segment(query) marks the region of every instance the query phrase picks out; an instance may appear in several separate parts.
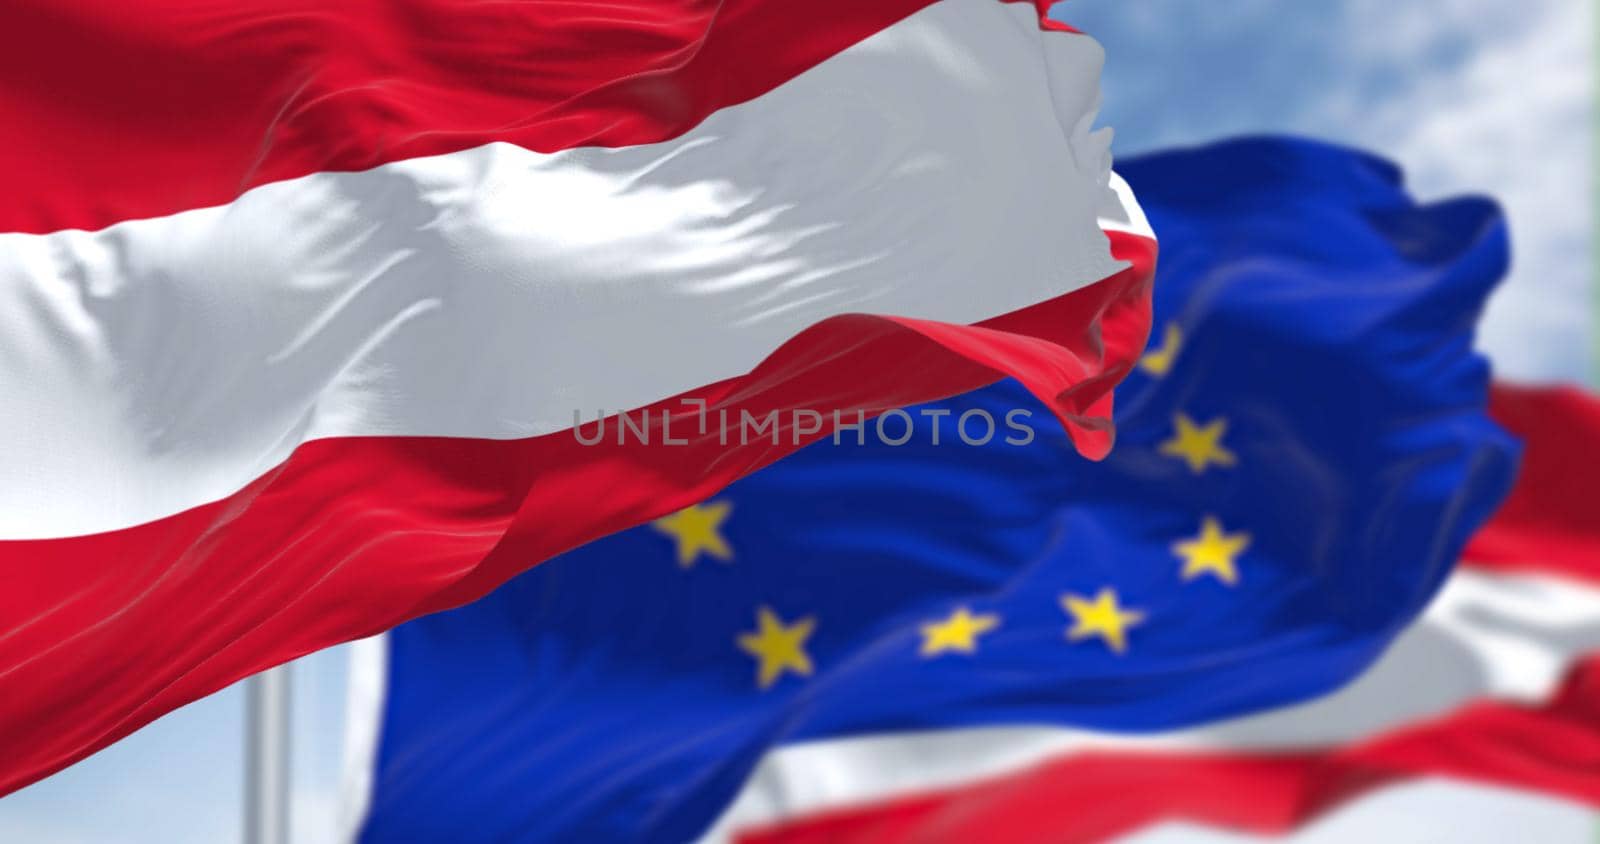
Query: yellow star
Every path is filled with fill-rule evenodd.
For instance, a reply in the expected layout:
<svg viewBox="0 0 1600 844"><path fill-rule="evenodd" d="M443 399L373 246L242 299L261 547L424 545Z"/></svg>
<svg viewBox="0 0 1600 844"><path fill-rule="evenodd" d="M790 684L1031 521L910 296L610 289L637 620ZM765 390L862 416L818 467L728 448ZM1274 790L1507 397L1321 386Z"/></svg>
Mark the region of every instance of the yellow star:
<svg viewBox="0 0 1600 844"><path fill-rule="evenodd" d="M1182 345L1182 333L1178 324L1170 321L1165 327L1162 345L1158 348L1150 349L1139 359L1138 366L1151 376L1157 377L1164 376L1170 369Z"/></svg>
<svg viewBox="0 0 1600 844"><path fill-rule="evenodd" d="M804 649L805 641L815 629L815 618L807 617L787 626L768 608L763 606L758 611L758 631L738 636L737 643L740 648L758 660L758 685L763 690L771 687L786 669L798 675L809 676L813 671L813 666Z"/></svg>
<svg viewBox="0 0 1600 844"><path fill-rule="evenodd" d="M1194 539L1176 542L1172 546L1173 553L1183 559L1182 580L1189 581L1207 573L1213 574L1225 584L1233 585L1238 582L1236 559L1251 543L1251 534L1244 532L1229 534L1224 533L1218 520L1210 515L1203 518L1200 535Z"/></svg>
<svg viewBox="0 0 1600 844"><path fill-rule="evenodd" d="M1174 416L1175 433L1173 438L1160 443L1159 450L1161 454L1182 459L1194 474L1200 474L1210 465L1229 467L1236 465L1237 457L1222 445L1221 441L1226 432L1228 423L1225 418L1219 417L1204 425L1197 425L1187 414L1179 413Z"/></svg>
<svg viewBox="0 0 1600 844"><path fill-rule="evenodd" d="M730 561L733 555L731 548L719 532L720 527L731 511L731 502L721 501L707 504L692 505L677 512L652 522L653 528L676 539L677 559L680 567L691 568L699 556L703 552L718 560Z"/></svg>
<svg viewBox="0 0 1600 844"><path fill-rule="evenodd" d="M976 653L977 637L994 629L1000 622L999 616L991 614L972 615L966 607L960 607L946 620L924 624L920 627L923 638L920 654L926 658L950 651L968 654Z"/></svg>
<svg viewBox="0 0 1600 844"><path fill-rule="evenodd" d="M1119 654L1126 650L1126 633L1129 628L1143 622L1145 613L1137 610L1126 610L1120 607L1115 590L1108 587L1100 590L1092 601L1078 595L1066 594L1061 597L1062 608L1073 618L1073 626L1067 632L1068 641L1078 641L1092 637L1098 637L1104 640L1111 650Z"/></svg>

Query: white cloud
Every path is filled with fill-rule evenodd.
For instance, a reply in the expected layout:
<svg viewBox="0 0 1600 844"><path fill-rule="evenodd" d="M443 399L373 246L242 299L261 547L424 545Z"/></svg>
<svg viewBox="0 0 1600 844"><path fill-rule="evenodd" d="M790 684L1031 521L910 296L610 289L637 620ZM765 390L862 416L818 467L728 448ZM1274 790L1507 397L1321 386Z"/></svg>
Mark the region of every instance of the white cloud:
<svg viewBox="0 0 1600 844"><path fill-rule="evenodd" d="M1344 31L1329 34L1348 45L1350 63L1360 69L1366 84L1344 87L1325 104L1317 121L1341 136L1384 152L1404 164L1414 191L1426 199L1472 191L1491 194L1505 205L1512 234L1513 265L1510 277L1491 302L1480 340L1501 374L1512 378L1590 380L1597 333L1590 247L1592 227L1593 5L1569 0L1526 0L1516 3L1456 0L1401 4L1380 0L1358 0L1347 5Z"/></svg>
<svg viewBox="0 0 1600 844"><path fill-rule="evenodd" d="M325 784L315 784L298 787L294 790L292 801L291 840L297 844L335 844L340 841L338 818L338 798L336 789Z"/></svg>
<svg viewBox="0 0 1600 844"><path fill-rule="evenodd" d="M1198 5L1191 0L1075 0L1057 7L1059 15L1084 27L1107 45L1105 121L1118 129L1118 155L1250 133L1294 133L1363 147L1403 164L1415 192L1426 200L1477 191L1498 198L1507 210L1514 250L1511 275L1491 302L1481 336L1501 375L1527 380L1570 379L1600 384L1593 363L1600 336L1592 278L1591 227L1595 4L1574 0L1346 0L1342 3L1220 0Z"/></svg>

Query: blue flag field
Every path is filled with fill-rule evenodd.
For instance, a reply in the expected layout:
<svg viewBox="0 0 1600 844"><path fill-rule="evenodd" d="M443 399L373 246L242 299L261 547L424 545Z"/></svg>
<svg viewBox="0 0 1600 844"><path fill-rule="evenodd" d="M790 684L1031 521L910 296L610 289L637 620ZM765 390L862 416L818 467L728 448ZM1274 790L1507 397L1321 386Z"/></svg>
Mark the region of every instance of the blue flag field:
<svg viewBox="0 0 1600 844"><path fill-rule="evenodd" d="M1049 724L1133 734L1193 725L1306 700L1340 687L1368 666L1438 590L1466 540L1508 491L1517 446L1486 417L1487 365L1472 352L1474 322L1508 261L1505 226L1495 205L1479 198L1417 205L1390 164L1357 151L1266 137L1118 162L1162 238L1151 349L1117 393L1117 446L1100 464L1076 456L1058 424L1012 381L895 415L821 442L672 517L585 546L538 567L473 605L411 622L388 634L386 681L364 841L458 840L463 829L484 840L689 840L704 832L771 748L819 738L997 724Z"/></svg>

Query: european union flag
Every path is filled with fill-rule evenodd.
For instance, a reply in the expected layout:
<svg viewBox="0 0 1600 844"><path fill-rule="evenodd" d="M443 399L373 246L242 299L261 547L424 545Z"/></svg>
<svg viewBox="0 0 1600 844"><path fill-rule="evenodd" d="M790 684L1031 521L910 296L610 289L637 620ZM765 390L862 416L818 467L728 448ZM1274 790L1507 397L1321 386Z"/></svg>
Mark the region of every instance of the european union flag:
<svg viewBox="0 0 1600 844"><path fill-rule="evenodd" d="M1322 695L1359 674L1431 597L1469 536L1509 489L1516 447L1485 415L1487 367L1471 350L1476 317L1507 262L1506 230L1494 204L1473 198L1420 207L1405 194L1396 168L1364 154L1300 141L1260 139L1158 155L1122 164L1162 241L1151 349L1118 394L1118 445L1102 464L1076 457L1059 426L1013 382L866 423L741 481L714 499L552 560L472 605L407 624L389 634L387 690L364 840L689 840L705 830L769 748L822 737L985 724L1048 723L1132 733L1193 724Z"/></svg>

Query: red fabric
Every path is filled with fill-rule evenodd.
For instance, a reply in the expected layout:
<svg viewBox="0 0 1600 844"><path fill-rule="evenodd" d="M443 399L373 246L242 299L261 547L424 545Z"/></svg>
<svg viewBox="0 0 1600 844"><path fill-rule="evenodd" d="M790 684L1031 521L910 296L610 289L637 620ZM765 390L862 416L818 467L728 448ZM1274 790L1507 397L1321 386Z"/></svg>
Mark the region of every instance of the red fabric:
<svg viewBox="0 0 1600 844"><path fill-rule="evenodd" d="M1046 842L1057 844L1098 841L1160 821L1180 819L1259 833L1283 833L1356 795L1381 784L1409 777L1443 775L1548 792L1600 805L1600 659L1581 662L1549 704L1532 708L1493 702L1467 707L1436 721L1412 726L1344 749L1294 753L1198 753L1113 752L1072 754L1018 773L957 788L818 815L742 834L743 844L824 844L981 841Z"/></svg>
<svg viewBox="0 0 1600 844"><path fill-rule="evenodd" d="M686 131L718 109L758 97L818 63L930 4L934 0L608 0L534 0L464 3L447 0L9 0L0 29L0 114L7 115L0 137L0 232L86 228L227 203L250 187L322 171L353 171L403 159L458 151L498 140L545 152L581 146L624 146L667 140Z"/></svg>
<svg viewBox="0 0 1600 844"><path fill-rule="evenodd" d="M1081 451L1097 458L1110 449L1111 388L1136 361L1149 327L1149 290L1156 245L1145 238L1112 233L1113 255L1134 265L1108 280L972 328L862 314L831 318L794 337L749 374L692 392L717 412L783 413L777 444L764 437L722 445L714 423L699 437L699 411L672 398L649 408L657 429L648 447L633 437L618 446L614 419L602 443L583 447L572 431L516 441L413 437L340 438L308 442L274 470L225 500L133 528L77 538L0 542L0 783L1 795L66 766L175 708L258 671L324 647L379 632L416 616L466 603L541 561L580 544L679 509L795 449L794 408L875 412L972 390L1008 374L1019 378L1061 415ZM663 412L672 412L671 434L687 445L662 445L659 427Z"/></svg>
<svg viewBox="0 0 1600 844"><path fill-rule="evenodd" d="M1497 384L1490 399L1493 418L1525 442L1518 481L1505 504L1469 544L1464 556L1478 564L1506 570L1528 569L1559 572L1566 576L1600 583L1600 399L1572 387L1525 387Z"/></svg>

